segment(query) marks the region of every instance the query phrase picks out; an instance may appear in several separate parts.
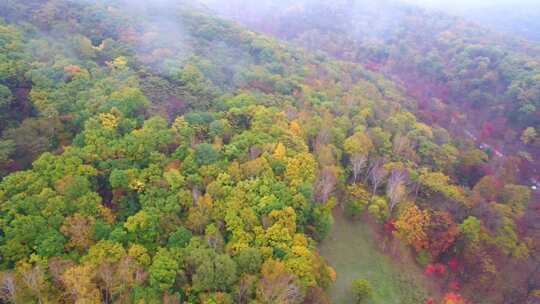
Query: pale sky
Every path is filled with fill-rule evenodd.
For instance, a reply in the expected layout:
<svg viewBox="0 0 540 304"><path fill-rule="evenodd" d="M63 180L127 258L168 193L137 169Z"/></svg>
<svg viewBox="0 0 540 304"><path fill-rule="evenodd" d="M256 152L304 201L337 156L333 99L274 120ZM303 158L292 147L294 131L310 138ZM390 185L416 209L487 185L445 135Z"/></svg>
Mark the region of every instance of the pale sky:
<svg viewBox="0 0 540 304"><path fill-rule="evenodd" d="M536 0L404 0L407 2L425 6L440 8L446 8L450 7L455 8L460 8L464 9L469 8L477 8L498 6L502 5L506 6L511 5L532 5L537 4L540 8L540 1Z"/></svg>

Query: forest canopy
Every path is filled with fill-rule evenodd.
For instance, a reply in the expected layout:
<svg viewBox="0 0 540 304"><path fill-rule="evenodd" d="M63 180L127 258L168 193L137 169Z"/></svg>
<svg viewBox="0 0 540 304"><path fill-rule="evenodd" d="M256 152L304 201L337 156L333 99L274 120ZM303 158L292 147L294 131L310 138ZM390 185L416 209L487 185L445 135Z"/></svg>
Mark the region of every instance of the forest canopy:
<svg viewBox="0 0 540 304"><path fill-rule="evenodd" d="M462 21L396 6L406 21L376 42L358 40L341 29L352 24L331 22L344 12L340 2L325 10L317 6L286 10L286 5L276 1L276 23L251 15L260 22L240 24L216 14L228 15L210 3L160 1L153 3L112 0L88 1L58 0L0 1L0 302L11 303L331 303L327 291L336 279L336 272L316 247L331 232L335 210L342 210L350 220L368 222L385 244L396 244L440 287L429 295L417 294L406 303L533 303L540 299L539 232L533 211L535 193L523 179L523 164L534 163L540 142L538 135L539 47L527 44L517 47ZM449 112L466 107L496 116L508 126L507 139L517 143L500 157L491 145L487 149L452 128L458 120L447 121ZM370 300L378 286L365 277L350 282L359 303ZM500 133L495 124L484 127L486 141ZM354 10L348 21L370 22L364 15ZM371 30L353 23L361 31ZM425 91L417 88L425 81Z"/></svg>

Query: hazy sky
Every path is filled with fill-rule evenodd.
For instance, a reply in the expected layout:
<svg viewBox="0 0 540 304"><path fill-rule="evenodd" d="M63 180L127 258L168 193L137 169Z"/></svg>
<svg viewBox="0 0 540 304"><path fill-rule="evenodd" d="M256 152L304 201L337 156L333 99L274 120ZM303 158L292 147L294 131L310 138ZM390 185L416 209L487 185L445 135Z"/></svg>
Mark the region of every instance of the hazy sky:
<svg viewBox="0 0 540 304"><path fill-rule="evenodd" d="M498 6L523 5L535 5L540 7L540 0L404 0L411 3L420 4L418 5L427 6L439 8L450 8L448 7L465 9L470 8L477 8Z"/></svg>
<svg viewBox="0 0 540 304"><path fill-rule="evenodd" d="M421 7L445 12L451 14L461 16L489 28L512 35L517 35L532 40L540 42L540 0L402 0L410 3L415 4Z"/></svg>

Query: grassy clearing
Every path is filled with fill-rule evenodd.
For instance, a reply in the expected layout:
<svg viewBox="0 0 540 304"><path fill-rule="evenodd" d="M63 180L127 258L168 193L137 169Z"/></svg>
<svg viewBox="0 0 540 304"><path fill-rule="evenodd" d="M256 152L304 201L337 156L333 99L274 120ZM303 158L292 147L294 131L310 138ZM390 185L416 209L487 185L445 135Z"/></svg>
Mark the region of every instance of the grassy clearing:
<svg viewBox="0 0 540 304"><path fill-rule="evenodd" d="M359 220L352 221L344 217L341 211L337 210L334 214L335 221L331 234L319 245L319 251L334 268L337 274L337 281L329 288L329 293L334 303L338 304L345 303L353 303L353 298L350 292L351 282L358 278L368 279L374 287L375 294L371 302L373 304L419 304L423 303L434 286L429 283L417 266L412 263L405 265L396 262L379 251L369 225Z"/></svg>

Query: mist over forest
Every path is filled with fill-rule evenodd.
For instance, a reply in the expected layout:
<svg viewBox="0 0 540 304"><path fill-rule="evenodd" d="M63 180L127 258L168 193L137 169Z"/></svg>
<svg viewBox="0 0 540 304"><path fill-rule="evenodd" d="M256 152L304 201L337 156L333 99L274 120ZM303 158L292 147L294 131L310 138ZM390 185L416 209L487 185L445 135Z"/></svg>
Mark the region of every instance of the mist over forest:
<svg viewBox="0 0 540 304"><path fill-rule="evenodd" d="M540 304L540 4L536 1L340 0L336 1L304 0L253 1L248 0L0 0L0 303L66 303L322 304L333 303L378 304Z"/></svg>
<svg viewBox="0 0 540 304"><path fill-rule="evenodd" d="M536 41L540 41L540 4L534 0L517 0L513 1L507 0L482 0L470 1L460 0L456 1L436 0L407 0L409 3L430 9L437 10L464 17L481 25L492 28L510 35L515 35Z"/></svg>

